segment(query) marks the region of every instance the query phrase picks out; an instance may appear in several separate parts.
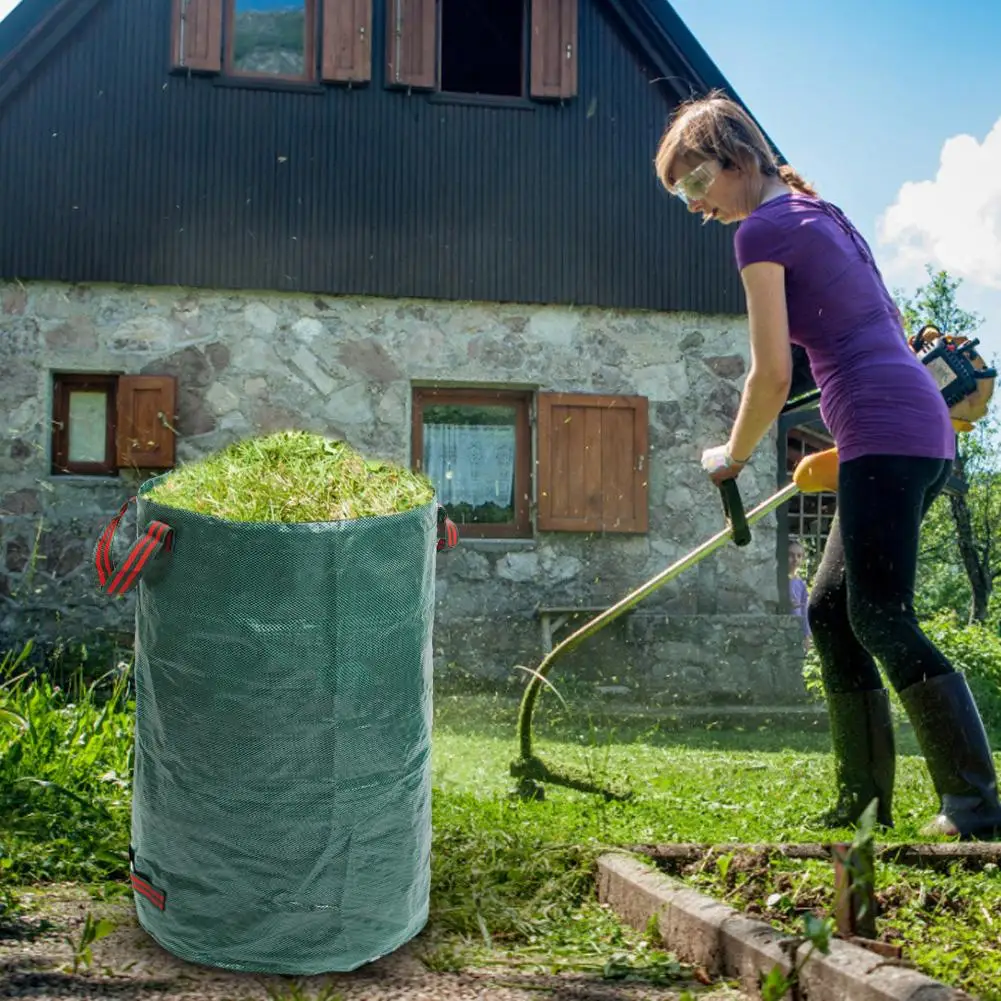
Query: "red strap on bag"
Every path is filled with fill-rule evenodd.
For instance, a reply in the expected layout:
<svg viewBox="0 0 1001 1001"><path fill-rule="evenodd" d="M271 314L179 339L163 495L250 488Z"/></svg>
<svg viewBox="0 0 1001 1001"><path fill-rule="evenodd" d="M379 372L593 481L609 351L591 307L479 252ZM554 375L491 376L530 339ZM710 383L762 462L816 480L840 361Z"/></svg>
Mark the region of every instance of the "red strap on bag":
<svg viewBox="0 0 1001 1001"><path fill-rule="evenodd" d="M130 881L133 889L147 899L154 906L161 911L165 910L166 897L164 892L157 889L146 879L136 872L130 873Z"/></svg>
<svg viewBox="0 0 1001 1001"><path fill-rule="evenodd" d="M439 528L444 528L444 535L439 537L437 541L437 551L440 552L445 549L451 549L458 545L459 539L459 535L457 527L453 521L449 519L444 508L439 505L438 512L438 520Z"/></svg>
<svg viewBox="0 0 1001 1001"><path fill-rule="evenodd" d="M112 543L119 525L129 506L137 498L131 497L121 508L116 516L105 529L98 540L94 555L95 565L100 589L110 595L124 594L138 582L143 570L156 555L163 550L171 550L173 542L173 530L165 522L151 521L143 534L130 548L120 567L115 567L112 557Z"/></svg>
<svg viewBox="0 0 1001 1001"><path fill-rule="evenodd" d="M135 864L136 856L134 848L130 844L129 849L130 871L130 882L135 892L140 894L159 910L164 911L166 902L166 891L157 887L151 877L137 869Z"/></svg>

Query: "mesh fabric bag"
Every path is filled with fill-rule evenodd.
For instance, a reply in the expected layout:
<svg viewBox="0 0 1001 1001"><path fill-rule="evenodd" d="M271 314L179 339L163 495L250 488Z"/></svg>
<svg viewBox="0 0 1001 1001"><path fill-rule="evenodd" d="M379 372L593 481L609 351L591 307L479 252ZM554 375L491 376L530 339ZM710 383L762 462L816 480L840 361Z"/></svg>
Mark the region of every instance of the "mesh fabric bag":
<svg viewBox="0 0 1001 1001"><path fill-rule="evenodd" d="M164 948L183 959L227 969L292 974L351 970L397 948L419 932L427 920L429 895L432 633L438 506L433 502L403 514L310 524L242 523L221 520L153 503L147 496L158 481L150 480L138 492L138 539L119 566L113 566L110 544L126 506L101 537L95 556L103 590L116 594L138 582L136 617L136 736L131 849L133 890L140 923Z"/></svg>

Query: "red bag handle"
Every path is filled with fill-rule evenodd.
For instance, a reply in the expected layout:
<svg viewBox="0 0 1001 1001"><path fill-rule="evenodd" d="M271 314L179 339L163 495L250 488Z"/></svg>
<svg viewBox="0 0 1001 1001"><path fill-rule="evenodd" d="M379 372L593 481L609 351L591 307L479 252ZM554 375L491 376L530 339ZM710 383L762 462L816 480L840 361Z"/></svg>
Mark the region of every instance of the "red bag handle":
<svg viewBox="0 0 1001 1001"><path fill-rule="evenodd" d="M95 564L100 590L111 595L124 594L137 583L145 567L161 550L171 551L173 542L173 529L162 521L151 521L143 534L130 548L120 567L114 565L112 555L112 543L119 525L130 505L137 497L131 497L121 508L116 516L105 529L98 540L94 555Z"/></svg>
<svg viewBox="0 0 1001 1001"><path fill-rule="evenodd" d="M115 566L112 559L112 544L119 525L130 505L136 498L132 497L125 503L100 536L94 554L95 565L100 589L109 595L124 594L138 582L145 567L161 550L171 551L173 543L173 529L164 522L154 520L149 523L144 534L132 545L120 567ZM438 507L438 521L445 534L437 539L437 551L455 548L460 540L456 524L447 516L444 508Z"/></svg>
<svg viewBox="0 0 1001 1001"><path fill-rule="evenodd" d="M455 548L459 541L459 535L457 527L453 521L448 517L444 507L439 505L438 510L438 520L439 528L444 528L444 535L439 537L437 541L437 551Z"/></svg>

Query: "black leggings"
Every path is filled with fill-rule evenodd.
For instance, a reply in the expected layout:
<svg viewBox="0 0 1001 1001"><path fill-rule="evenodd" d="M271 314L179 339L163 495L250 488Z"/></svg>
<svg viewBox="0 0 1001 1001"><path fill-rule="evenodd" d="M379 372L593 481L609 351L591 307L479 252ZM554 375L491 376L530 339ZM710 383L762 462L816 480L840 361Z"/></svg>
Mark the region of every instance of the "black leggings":
<svg viewBox="0 0 1001 1001"><path fill-rule="evenodd" d="M882 664L892 685L899 692L925 679L951 672L954 668L920 629L913 608L913 602L921 520L948 480L952 464L947 460L914 457L871 455L843 462L839 468L837 511L809 600L808 617L821 663L823 681L828 694L879 689L883 686L875 660Z"/></svg>

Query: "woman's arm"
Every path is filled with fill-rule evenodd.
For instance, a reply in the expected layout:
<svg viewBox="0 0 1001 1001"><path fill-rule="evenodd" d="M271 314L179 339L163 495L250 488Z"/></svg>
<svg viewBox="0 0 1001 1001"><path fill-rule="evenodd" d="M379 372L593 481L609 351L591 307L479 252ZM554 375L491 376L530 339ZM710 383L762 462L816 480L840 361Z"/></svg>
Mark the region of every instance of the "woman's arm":
<svg viewBox="0 0 1001 1001"><path fill-rule="evenodd" d="M737 460L747 461L779 414L787 399L792 377L791 349L785 291L785 270L782 265L771 262L758 262L746 266L741 273L747 298L750 333L751 366L744 388L738 413L728 443L729 453Z"/></svg>

